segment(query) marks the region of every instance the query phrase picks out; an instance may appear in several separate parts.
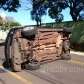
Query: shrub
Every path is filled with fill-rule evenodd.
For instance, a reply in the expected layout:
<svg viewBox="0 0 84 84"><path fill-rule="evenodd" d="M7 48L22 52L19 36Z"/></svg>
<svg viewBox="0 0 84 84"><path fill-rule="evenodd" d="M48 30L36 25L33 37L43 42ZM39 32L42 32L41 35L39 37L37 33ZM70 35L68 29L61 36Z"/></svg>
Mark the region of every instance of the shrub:
<svg viewBox="0 0 84 84"><path fill-rule="evenodd" d="M76 43L81 44L79 43L84 43L84 22L76 22L73 27L72 35L71 40L72 43Z"/></svg>
<svg viewBox="0 0 84 84"><path fill-rule="evenodd" d="M73 29L71 39L71 47L77 50L84 50L84 21L80 21L82 22L77 22L73 25Z"/></svg>

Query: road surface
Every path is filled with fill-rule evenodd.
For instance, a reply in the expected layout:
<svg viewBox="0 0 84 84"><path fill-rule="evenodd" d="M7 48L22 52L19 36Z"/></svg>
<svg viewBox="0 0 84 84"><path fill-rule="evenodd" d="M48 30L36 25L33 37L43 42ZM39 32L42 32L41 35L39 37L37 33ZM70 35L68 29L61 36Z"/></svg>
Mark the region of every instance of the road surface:
<svg viewBox="0 0 84 84"><path fill-rule="evenodd" d="M59 60L49 63L48 63L41 65L40 69L32 71L28 70L23 70L20 72L15 72L17 73L12 72L9 70L4 69L2 66L3 61L5 60L4 55L4 46L0 46L0 84L84 84L84 57L83 55L71 54L72 58L72 59L68 61L64 60Z"/></svg>

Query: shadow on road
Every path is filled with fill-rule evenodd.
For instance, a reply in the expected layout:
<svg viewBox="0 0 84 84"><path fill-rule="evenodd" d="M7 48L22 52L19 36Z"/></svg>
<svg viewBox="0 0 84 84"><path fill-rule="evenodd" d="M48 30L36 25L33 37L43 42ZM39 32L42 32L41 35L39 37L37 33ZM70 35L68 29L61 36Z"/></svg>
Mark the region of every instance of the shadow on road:
<svg viewBox="0 0 84 84"><path fill-rule="evenodd" d="M0 66L0 73L5 73L6 71L2 68ZM7 66L5 62L5 60L2 64L3 67L6 68L7 68ZM0 84L1 84L1 83L0 82Z"/></svg>
<svg viewBox="0 0 84 84"><path fill-rule="evenodd" d="M0 84L6 84L3 79L0 79Z"/></svg>
<svg viewBox="0 0 84 84"><path fill-rule="evenodd" d="M0 43L0 46L4 46L5 44L5 42L1 42L3 43Z"/></svg>
<svg viewBox="0 0 84 84"><path fill-rule="evenodd" d="M6 71L0 68L0 75L2 73L6 73Z"/></svg>
<svg viewBox="0 0 84 84"><path fill-rule="evenodd" d="M4 68L8 69L9 67L8 63L6 62L8 61L4 61L3 64L2 64Z"/></svg>
<svg viewBox="0 0 84 84"><path fill-rule="evenodd" d="M3 61L6 59L1 57L0 57L0 61L4 62Z"/></svg>

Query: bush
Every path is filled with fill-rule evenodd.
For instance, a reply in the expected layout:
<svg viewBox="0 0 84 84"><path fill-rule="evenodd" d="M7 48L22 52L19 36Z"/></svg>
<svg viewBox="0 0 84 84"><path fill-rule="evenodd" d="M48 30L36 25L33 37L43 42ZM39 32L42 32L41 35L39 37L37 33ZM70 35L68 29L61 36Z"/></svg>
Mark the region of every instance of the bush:
<svg viewBox="0 0 84 84"><path fill-rule="evenodd" d="M81 44L79 43L84 43L84 27L83 29L84 25L84 22L80 22L82 23L78 22L74 24L74 27L72 33L71 42Z"/></svg>
<svg viewBox="0 0 84 84"><path fill-rule="evenodd" d="M83 29L84 25L84 21L79 21L81 22L77 22L73 25L73 29L71 39L72 48L75 48L77 50L84 50L84 27Z"/></svg>

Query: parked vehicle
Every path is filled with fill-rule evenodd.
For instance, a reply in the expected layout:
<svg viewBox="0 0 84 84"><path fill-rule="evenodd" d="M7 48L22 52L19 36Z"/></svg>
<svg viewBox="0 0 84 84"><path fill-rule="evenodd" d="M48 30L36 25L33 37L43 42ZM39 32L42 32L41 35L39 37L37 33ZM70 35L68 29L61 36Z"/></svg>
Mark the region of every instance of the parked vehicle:
<svg viewBox="0 0 84 84"><path fill-rule="evenodd" d="M5 43L6 38L9 31L0 30L0 44Z"/></svg>
<svg viewBox="0 0 84 84"><path fill-rule="evenodd" d="M32 70L37 69L39 68L41 63L49 62L50 61L54 61L58 59L67 59L67 60L71 59L70 52L70 44L69 37L70 31L66 30L68 29L62 28L57 29L55 28L45 28L39 27L41 28L33 27L22 27L18 28L14 28L10 30L6 39L5 49L5 53L6 61L9 67L14 71L21 71L22 68L24 68Z"/></svg>

